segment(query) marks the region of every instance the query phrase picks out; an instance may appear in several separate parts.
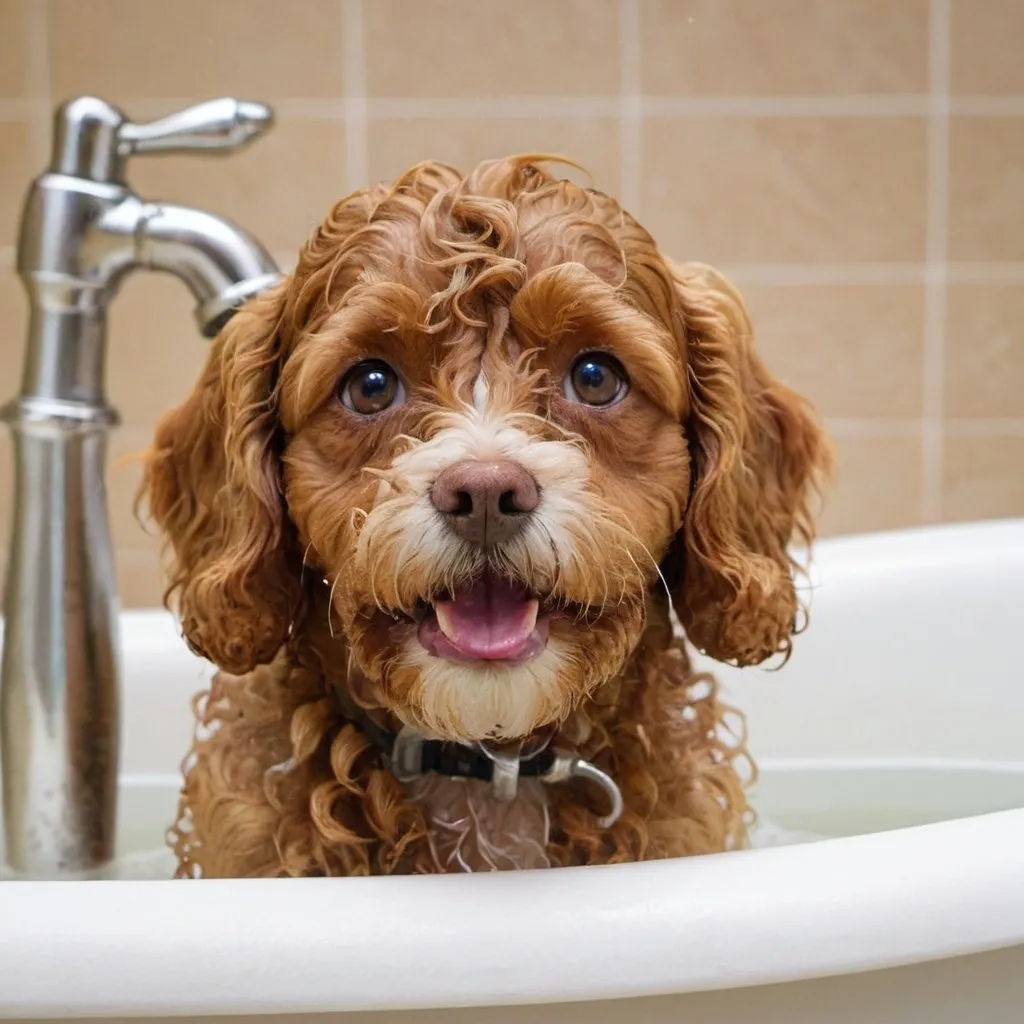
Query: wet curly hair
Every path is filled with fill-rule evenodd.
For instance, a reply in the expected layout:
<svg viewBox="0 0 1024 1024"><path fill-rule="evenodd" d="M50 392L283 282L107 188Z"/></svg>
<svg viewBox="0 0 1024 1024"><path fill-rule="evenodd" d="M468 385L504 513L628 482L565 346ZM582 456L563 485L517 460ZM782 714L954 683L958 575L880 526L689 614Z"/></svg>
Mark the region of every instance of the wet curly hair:
<svg viewBox="0 0 1024 1024"><path fill-rule="evenodd" d="M692 671L687 643L718 660L746 667L789 652L799 612L791 550L813 540L811 499L830 458L824 435L807 403L771 376L754 351L753 332L740 295L720 273L700 264L674 264L613 198L555 177L540 157L488 161L467 174L432 162L340 200L301 251L296 268L281 284L244 306L217 336L194 392L159 424L142 491L169 547L169 595L189 645L219 669L209 691L196 698L197 729L172 838L183 876L337 875L441 870L429 808L399 783L337 694L390 728L408 725L454 740L514 740L544 730L615 776L626 810L614 827L600 829L601 795L576 782L546 790L544 863L590 864L721 851L742 845L748 818L743 720L720 702L712 677ZM435 656L422 641L423 615L484 573L497 574L532 596L544 634L539 655L521 664L465 662ZM535 481L540 503L510 541L485 548L455 534L430 499L443 468L466 458L511 460ZM573 368L589 352L621 382L622 399L597 407L572 392ZM353 409L344 392L355 370L368 364L391 376L388 407Z"/></svg>

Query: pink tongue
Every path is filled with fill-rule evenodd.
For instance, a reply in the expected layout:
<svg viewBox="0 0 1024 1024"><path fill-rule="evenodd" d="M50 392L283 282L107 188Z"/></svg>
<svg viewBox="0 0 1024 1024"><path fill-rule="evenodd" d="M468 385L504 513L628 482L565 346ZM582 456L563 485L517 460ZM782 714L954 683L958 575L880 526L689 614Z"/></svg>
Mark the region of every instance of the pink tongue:
<svg viewBox="0 0 1024 1024"><path fill-rule="evenodd" d="M486 660L517 659L529 646L537 624L538 602L519 584L488 574L447 601L439 601L435 606L437 627L441 635L437 640L447 640L457 654L473 659Z"/></svg>

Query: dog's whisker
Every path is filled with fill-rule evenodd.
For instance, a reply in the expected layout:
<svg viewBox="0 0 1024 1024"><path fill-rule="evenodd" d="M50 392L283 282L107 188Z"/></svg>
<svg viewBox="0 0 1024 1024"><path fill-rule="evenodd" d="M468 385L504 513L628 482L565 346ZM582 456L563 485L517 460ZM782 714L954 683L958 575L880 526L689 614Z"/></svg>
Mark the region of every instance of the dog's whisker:
<svg viewBox="0 0 1024 1024"><path fill-rule="evenodd" d="M333 640L335 636L333 622L334 600L335 589L340 575L336 575L333 582L330 587L329 591L327 615L328 619L329 634Z"/></svg>
<svg viewBox="0 0 1024 1024"><path fill-rule="evenodd" d="M665 577L660 565L645 545L636 538L637 542L648 557L659 581L663 588L670 608L673 604L673 596L668 582ZM638 566L638 572L640 571Z"/></svg>

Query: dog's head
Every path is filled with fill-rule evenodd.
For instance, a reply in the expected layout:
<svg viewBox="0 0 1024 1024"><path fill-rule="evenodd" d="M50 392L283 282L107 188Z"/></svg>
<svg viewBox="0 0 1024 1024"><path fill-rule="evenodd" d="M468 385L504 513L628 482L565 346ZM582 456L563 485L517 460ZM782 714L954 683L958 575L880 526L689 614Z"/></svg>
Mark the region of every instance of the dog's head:
<svg viewBox="0 0 1024 1024"><path fill-rule="evenodd" d="M670 265L649 235L610 198L552 178L528 158L486 163L467 177L439 164L418 165L396 182L342 199L305 247L290 278L237 313L215 342L198 388L160 425L147 476L150 505L176 556L171 585L192 647L232 674L270 660L311 608L308 587L330 587L328 613L360 669L399 718L450 739L513 738L558 721L620 670L640 640L648 613L669 595L692 643L715 658L747 665L788 649L798 607L787 543L811 537L807 487L827 458L823 436L799 398L771 378L753 352L751 330L740 297L708 267Z"/></svg>

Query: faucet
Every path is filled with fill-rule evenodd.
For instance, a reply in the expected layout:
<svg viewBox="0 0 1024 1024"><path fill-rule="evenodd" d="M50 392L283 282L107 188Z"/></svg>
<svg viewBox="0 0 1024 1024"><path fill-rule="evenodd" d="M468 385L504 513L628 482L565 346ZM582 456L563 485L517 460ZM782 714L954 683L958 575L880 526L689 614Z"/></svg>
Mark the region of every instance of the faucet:
<svg viewBox="0 0 1024 1024"><path fill-rule="evenodd" d="M4 599L3 656L0 671L0 773L3 781L4 855L10 867L34 877L59 877L102 869L114 856L119 733L119 670L118 606L105 484L106 435L119 422L104 389L107 310L124 275L137 267L177 275L193 293L199 332L213 338L241 303L281 278L275 263L262 246L229 221L186 206L143 201L126 183L126 165L133 155L237 150L272 126L272 111L262 104L227 98L203 103L149 124L133 124L116 106L87 95L63 104L55 115L51 165L29 188L21 223L16 267L29 296L30 314L21 393L0 411L14 435L15 471L13 522Z"/></svg>

